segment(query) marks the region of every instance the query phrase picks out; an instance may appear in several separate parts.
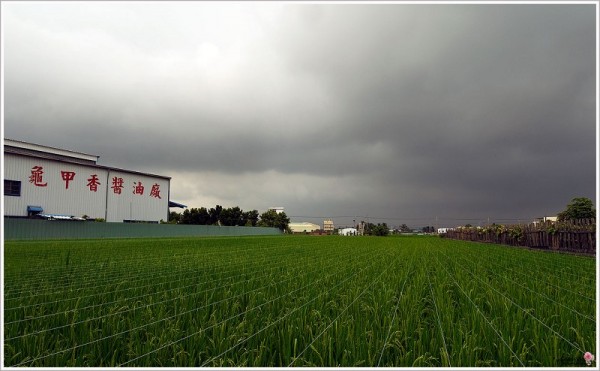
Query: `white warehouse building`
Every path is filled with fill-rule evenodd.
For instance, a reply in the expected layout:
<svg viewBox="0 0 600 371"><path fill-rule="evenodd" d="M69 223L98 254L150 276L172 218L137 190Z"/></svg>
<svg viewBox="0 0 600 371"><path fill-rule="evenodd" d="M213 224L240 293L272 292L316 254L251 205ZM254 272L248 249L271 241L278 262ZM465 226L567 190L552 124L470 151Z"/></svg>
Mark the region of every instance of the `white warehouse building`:
<svg viewBox="0 0 600 371"><path fill-rule="evenodd" d="M157 222L168 219L169 207L170 177L162 176L98 165L98 156L13 140L4 139L4 217L31 217L36 215L51 216L72 216L104 219L108 222ZM183 207L183 205L172 203L176 206Z"/></svg>

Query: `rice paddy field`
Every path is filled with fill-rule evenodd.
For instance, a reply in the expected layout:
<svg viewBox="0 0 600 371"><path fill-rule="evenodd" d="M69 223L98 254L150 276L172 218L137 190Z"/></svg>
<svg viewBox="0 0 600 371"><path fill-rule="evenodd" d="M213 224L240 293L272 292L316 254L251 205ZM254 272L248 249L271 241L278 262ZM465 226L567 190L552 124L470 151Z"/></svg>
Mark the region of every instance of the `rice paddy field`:
<svg viewBox="0 0 600 371"><path fill-rule="evenodd" d="M348 237L273 236L267 237L83 240L4 243L4 366L81 366L256 367L261 366L456 367L486 366L509 367L585 367L584 352L596 353L596 258L426 237Z"/></svg>

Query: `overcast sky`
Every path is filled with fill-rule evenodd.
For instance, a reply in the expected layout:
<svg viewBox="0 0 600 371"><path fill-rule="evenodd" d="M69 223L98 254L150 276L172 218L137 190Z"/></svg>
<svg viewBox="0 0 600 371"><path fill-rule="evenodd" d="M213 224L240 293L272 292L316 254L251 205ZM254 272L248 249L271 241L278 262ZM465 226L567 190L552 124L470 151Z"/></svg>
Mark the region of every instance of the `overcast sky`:
<svg viewBox="0 0 600 371"><path fill-rule="evenodd" d="M193 207L234 206L262 212L271 206L282 206L293 221L322 222L322 217L332 217L336 224L352 223L352 219L416 226L431 225L437 217L439 227L504 219L527 219L561 212L573 197L596 198L596 7L592 4L495 5L325 4L169 2L2 2L4 85L4 137L99 155L101 164L172 177L170 199Z"/></svg>

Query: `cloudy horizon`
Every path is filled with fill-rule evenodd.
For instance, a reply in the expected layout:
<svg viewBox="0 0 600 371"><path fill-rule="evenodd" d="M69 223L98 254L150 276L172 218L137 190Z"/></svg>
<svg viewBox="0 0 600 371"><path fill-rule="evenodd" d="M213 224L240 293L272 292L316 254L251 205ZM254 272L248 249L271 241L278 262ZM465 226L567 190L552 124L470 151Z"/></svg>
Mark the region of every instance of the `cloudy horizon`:
<svg viewBox="0 0 600 371"><path fill-rule="evenodd" d="M293 221L321 222L332 217L337 225L351 224L352 219L408 226L478 224L494 221L518 222L561 212L573 197L591 197L597 209L596 108L596 7L592 4L337 4L158 2L2 2L4 84L4 137L99 155L100 164L171 176L171 199L191 207L238 206L245 210L282 206Z"/></svg>

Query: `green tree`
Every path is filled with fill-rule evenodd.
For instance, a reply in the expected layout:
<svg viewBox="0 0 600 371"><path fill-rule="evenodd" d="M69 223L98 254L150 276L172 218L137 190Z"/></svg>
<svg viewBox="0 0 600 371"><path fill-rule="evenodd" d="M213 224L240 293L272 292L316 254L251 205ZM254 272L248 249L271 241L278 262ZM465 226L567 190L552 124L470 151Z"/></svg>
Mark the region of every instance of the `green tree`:
<svg viewBox="0 0 600 371"><path fill-rule="evenodd" d="M370 233L375 236L388 236L389 234L389 228L386 223L380 224L379 222L377 225L372 227Z"/></svg>
<svg viewBox="0 0 600 371"><path fill-rule="evenodd" d="M289 224L290 220L289 219L284 212L278 213L274 210L269 210L260 215L260 219L258 222L258 226L265 227L274 227L278 228L282 231L286 231L289 232Z"/></svg>
<svg viewBox="0 0 600 371"><path fill-rule="evenodd" d="M259 218L259 214L257 210L250 210L252 211L243 212L242 214L242 218L243 224L241 224L247 226L251 226L253 227L257 225Z"/></svg>
<svg viewBox="0 0 600 371"><path fill-rule="evenodd" d="M570 204L568 204L566 209L562 212L558 214L558 219L562 221L567 220L582 219L586 219L595 218L596 212L592 200L588 198L584 197L577 197L572 199Z"/></svg>
<svg viewBox="0 0 600 371"><path fill-rule="evenodd" d="M185 209L182 214L180 221L181 224L193 224L189 221L191 221L191 209Z"/></svg>
<svg viewBox="0 0 600 371"><path fill-rule="evenodd" d="M366 235L377 236L385 236L389 235L389 228L386 223L381 224L380 222L376 225L372 223L366 223L365 226L364 234Z"/></svg>
<svg viewBox="0 0 600 371"><path fill-rule="evenodd" d="M222 209L220 214L219 219L222 225L229 226L242 226L246 224L242 219L243 212L238 206L230 208Z"/></svg>
<svg viewBox="0 0 600 371"><path fill-rule="evenodd" d="M209 216L208 212L206 208L203 207L199 209L197 208L186 209L183 213L180 220L180 224L208 225L209 223Z"/></svg>
<svg viewBox="0 0 600 371"><path fill-rule="evenodd" d="M224 208L220 205L216 205L216 207L209 210L208 209L209 219L209 223L207 224L214 225L219 224L220 220L220 216L223 209Z"/></svg>
<svg viewBox="0 0 600 371"><path fill-rule="evenodd" d="M182 215L179 213L175 211L171 211L169 214L168 221L168 223L176 224L180 222Z"/></svg>

